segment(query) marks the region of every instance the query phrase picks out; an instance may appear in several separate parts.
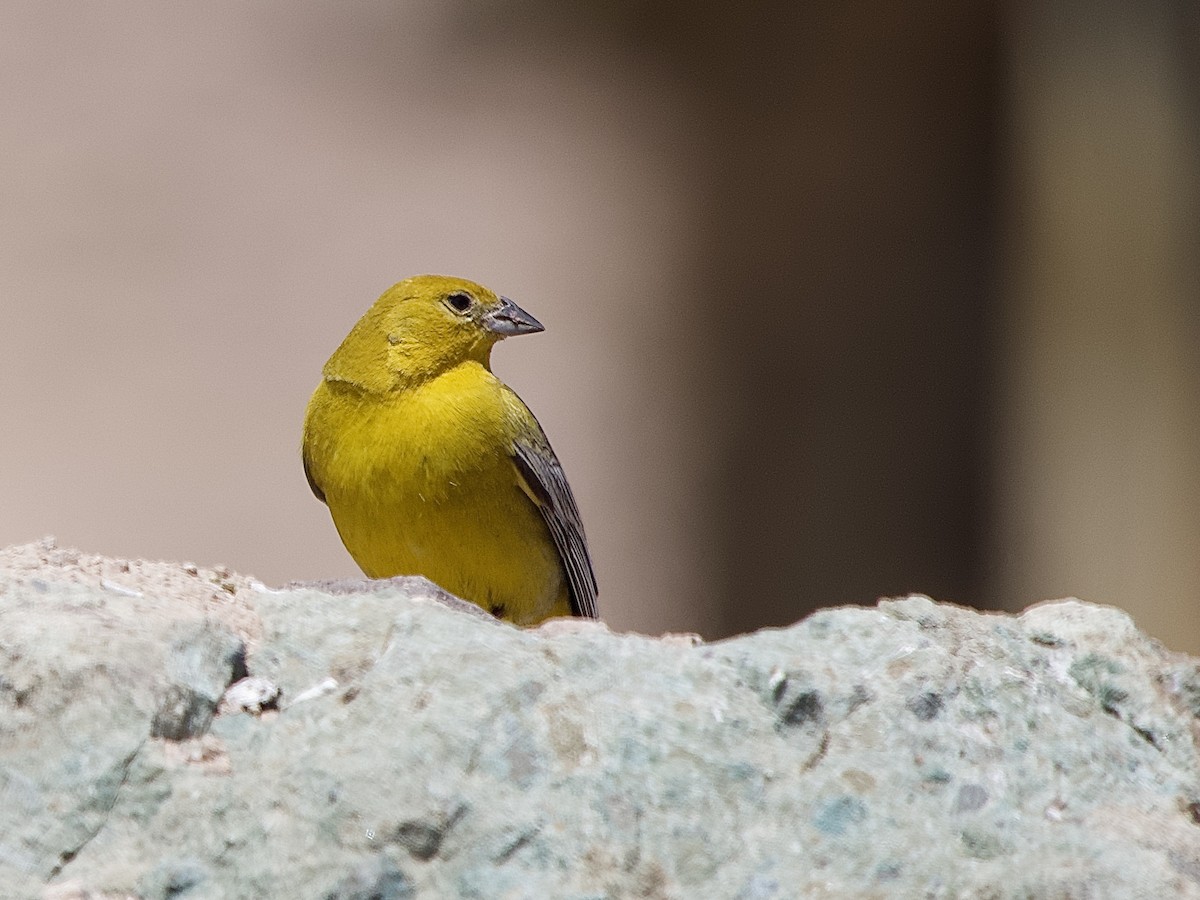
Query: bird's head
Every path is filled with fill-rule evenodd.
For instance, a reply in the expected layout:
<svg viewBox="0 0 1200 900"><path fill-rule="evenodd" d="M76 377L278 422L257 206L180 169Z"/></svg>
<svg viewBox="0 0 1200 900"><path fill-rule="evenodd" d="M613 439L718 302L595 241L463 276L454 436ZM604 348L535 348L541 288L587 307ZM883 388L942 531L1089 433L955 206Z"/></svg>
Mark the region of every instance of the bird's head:
<svg viewBox="0 0 1200 900"><path fill-rule="evenodd" d="M405 383L428 379L465 362L476 361L488 368L492 346L505 337L543 331L543 325L513 302L474 282L441 275L422 275L403 280L386 291L362 317L325 366L325 379L354 383L367 390L386 391Z"/></svg>

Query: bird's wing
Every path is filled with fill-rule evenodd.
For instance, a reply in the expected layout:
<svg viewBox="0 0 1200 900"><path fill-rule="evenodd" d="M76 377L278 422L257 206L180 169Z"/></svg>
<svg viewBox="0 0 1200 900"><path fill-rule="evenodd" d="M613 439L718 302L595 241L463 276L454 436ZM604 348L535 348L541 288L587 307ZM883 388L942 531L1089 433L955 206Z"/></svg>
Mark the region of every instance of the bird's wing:
<svg viewBox="0 0 1200 900"><path fill-rule="evenodd" d="M567 576L572 615L596 619L598 588L586 542L581 517L565 474L540 426L536 433L520 437L514 443L514 462L526 492L534 501L547 525Z"/></svg>
<svg viewBox="0 0 1200 900"><path fill-rule="evenodd" d="M302 453L304 472L310 488L317 499L324 503L326 502L326 497L324 492L314 479L307 451L305 449Z"/></svg>

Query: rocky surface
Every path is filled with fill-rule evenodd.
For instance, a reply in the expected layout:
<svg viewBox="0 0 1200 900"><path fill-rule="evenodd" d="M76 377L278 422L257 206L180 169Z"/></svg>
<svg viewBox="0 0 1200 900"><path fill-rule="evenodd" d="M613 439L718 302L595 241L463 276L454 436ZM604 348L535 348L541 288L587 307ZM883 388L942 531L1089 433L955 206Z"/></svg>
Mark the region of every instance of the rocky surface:
<svg viewBox="0 0 1200 900"><path fill-rule="evenodd" d="M707 645L611 633L588 622L523 631L436 602L437 589L417 578L354 590L270 589L226 571L88 557L42 542L0 554L0 898L465 898L1122 897L1200 897L1200 674L1195 660L1165 652L1118 611L1069 600L1035 607L1018 617L986 615L916 597L817 613L797 625Z"/></svg>

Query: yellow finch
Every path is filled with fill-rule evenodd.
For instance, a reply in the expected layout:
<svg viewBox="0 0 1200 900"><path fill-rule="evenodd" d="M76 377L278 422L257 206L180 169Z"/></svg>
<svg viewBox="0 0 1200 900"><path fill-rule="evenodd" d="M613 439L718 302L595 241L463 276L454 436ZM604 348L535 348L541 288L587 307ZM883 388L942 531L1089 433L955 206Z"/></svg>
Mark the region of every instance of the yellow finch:
<svg viewBox="0 0 1200 900"><path fill-rule="evenodd" d="M346 549L368 576L422 575L456 595L517 624L530 625L560 614L595 618L597 588L578 509L562 469L540 425L519 397L490 371L490 350L504 337L543 331L542 325L512 301L468 280L427 274L407 279L387 290L361 318L323 368L323 377L308 405L302 443L304 469L315 496L327 504Z"/></svg>

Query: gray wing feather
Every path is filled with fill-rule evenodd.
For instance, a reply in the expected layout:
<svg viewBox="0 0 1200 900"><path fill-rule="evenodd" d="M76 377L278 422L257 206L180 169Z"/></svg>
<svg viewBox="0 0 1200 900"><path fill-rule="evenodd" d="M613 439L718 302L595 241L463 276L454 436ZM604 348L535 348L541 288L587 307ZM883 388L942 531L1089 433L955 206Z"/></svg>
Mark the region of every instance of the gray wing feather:
<svg viewBox="0 0 1200 900"><path fill-rule="evenodd" d="M566 573L573 616L597 618L597 604L598 588L586 542L581 519L576 503L562 468L548 444L542 447L519 441L515 445L514 460L521 474L540 501L538 505L563 564Z"/></svg>

